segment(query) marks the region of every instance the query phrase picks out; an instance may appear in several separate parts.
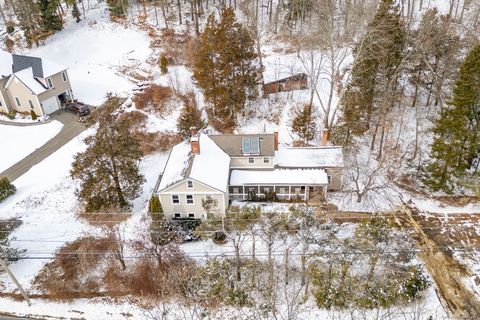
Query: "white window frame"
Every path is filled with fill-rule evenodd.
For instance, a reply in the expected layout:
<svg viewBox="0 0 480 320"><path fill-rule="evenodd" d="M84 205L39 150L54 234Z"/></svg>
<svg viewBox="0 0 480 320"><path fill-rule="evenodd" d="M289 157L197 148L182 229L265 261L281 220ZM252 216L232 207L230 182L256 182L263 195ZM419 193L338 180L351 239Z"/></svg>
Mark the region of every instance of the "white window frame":
<svg viewBox="0 0 480 320"><path fill-rule="evenodd" d="M193 181L191 180L187 180L187 188L192 189L194 188L193 183Z"/></svg>
<svg viewBox="0 0 480 320"><path fill-rule="evenodd" d="M248 159L248 163L251 164L255 164L255 158L253 157L249 157Z"/></svg>
<svg viewBox="0 0 480 320"><path fill-rule="evenodd" d="M16 96L14 97L17 105L17 107L21 107L21 104L19 98Z"/></svg>
<svg viewBox="0 0 480 320"><path fill-rule="evenodd" d="M268 157L264 157L263 160L264 165L265 164L269 164L270 162L270 158Z"/></svg>
<svg viewBox="0 0 480 320"><path fill-rule="evenodd" d="M181 218L181 216L182 216L180 212L175 212L174 214L174 218Z"/></svg>
<svg viewBox="0 0 480 320"><path fill-rule="evenodd" d="M172 204L180 204L180 198L178 194L172 194L171 196ZM177 201L176 199L177 202L175 202L174 197L177 197Z"/></svg>
<svg viewBox="0 0 480 320"><path fill-rule="evenodd" d="M188 212L187 214L188 218L192 218L195 219L195 213L193 212Z"/></svg>
<svg viewBox="0 0 480 320"><path fill-rule="evenodd" d="M51 79L52 78L47 78L47 83L49 88L53 88L53 83Z"/></svg>
<svg viewBox="0 0 480 320"><path fill-rule="evenodd" d="M67 78L65 70L63 73L62 71L62 78L64 82L67 82Z"/></svg>
<svg viewBox="0 0 480 320"><path fill-rule="evenodd" d="M186 205L194 205L195 203L194 199L194 195L192 194L187 194L185 195ZM191 196L191 201L193 202L189 203L188 196Z"/></svg>

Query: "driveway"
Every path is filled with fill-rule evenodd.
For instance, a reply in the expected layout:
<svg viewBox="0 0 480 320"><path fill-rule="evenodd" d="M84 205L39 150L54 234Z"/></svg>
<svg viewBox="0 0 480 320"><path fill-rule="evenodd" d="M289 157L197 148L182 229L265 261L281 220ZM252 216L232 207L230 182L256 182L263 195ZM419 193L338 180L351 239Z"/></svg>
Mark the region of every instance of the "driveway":
<svg viewBox="0 0 480 320"><path fill-rule="evenodd" d="M11 183L12 182L28 171L30 168L39 163L63 146L87 128L84 125L78 121L78 115L61 110L51 114L50 119L60 121L63 125L63 127L59 133L45 144L20 161L15 164L6 170L0 173L0 177L7 177Z"/></svg>

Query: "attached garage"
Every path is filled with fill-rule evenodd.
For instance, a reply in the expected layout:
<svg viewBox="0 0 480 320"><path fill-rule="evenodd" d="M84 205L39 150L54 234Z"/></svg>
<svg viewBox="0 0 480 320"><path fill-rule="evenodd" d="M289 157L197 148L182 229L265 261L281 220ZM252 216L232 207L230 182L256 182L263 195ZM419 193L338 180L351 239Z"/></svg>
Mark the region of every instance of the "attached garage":
<svg viewBox="0 0 480 320"><path fill-rule="evenodd" d="M41 102L43 110L46 115L49 114L50 114L60 109L60 105L56 96L51 97Z"/></svg>

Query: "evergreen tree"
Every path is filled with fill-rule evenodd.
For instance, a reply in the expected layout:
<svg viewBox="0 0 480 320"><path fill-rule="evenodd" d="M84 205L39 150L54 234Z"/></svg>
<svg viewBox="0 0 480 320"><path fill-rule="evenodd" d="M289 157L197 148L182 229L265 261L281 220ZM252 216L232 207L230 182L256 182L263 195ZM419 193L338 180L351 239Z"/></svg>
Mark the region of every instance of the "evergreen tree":
<svg viewBox="0 0 480 320"><path fill-rule="evenodd" d="M165 74L168 72L168 58L167 60L166 56L162 55L160 59L160 68L162 73Z"/></svg>
<svg viewBox="0 0 480 320"><path fill-rule="evenodd" d="M315 115L314 117L312 106L307 104L302 107L296 110L295 111L294 117L291 124L292 131L298 135L304 145L308 145L308 142L314 139L317 131Z"/></svg>
<svg viewBox="0 0 480 320"><path fill-rule="evenodd" d="M131 122L125 117L120 117L116 109L119 104L118 98L112 98L97 110L93 117L98 123L98 128L96 134L85 139L87 150L76 155L70 173L72 177L80 182L80 188L77 192L77 196L85 202L87 212L92 212L104 210L125 210L130 207L129 202L139 196L144 179L139 170L139 161L143 155L140 146L140 141L131 132Z"/></svg>
<svg viewBox="0 0 480 320"><path fill-rule="evenodd" d="M150 213L158 214L159 213L163 213L163 212L160 201L158 196L152 194L151 199L150 197L148 211Z"/></svg>
<svg viewBox="0 0 480 320"><path fill-rule="evenodd" d="M10 235L12 231L16 228L21 225L22 222L18 220L0 220L0 258L4 259L8 261L13 261L17 259L23 255L27 250L21 250L11 247L10 242ZM1 271L5 271L4 270L0 268Z"/></svg>
<svg viewBox="0 0 480 320"><path fill-rule="evenodd" d="M188 138L190 135L190 129L193 128L198 131L206 127L206 122L202 118L202 113L198 108L196 104L194 99L189 99L189 97L184 97L184 107L178 119L177 126L179 134L184 138Z"/></svg>
<svg viewBox="0 0 480 320"><path fill-rule="evenodd" d="M62 30L63 26L63 22L57 12L57 9L60 3L60 0L39 0L38 3L40 14L41 19L40 24L42 28L45 32L54 32Z"/></svg>
<svg viewBox="0 0 480 320"><path fill-rule="evenodd" d="M355 58L351 74L351 79L342 98L341 105L342 115L339 125L344 127L344 131L347 136L344 141L350 142L352 135L361 135L369 129L373 123L379 124L381 118L385 119L386 113L392 108L395 101L395 95L400 75L399 69L402 57L405 40L405 34L404 27L400 19L399 9L394 0L382 0L373 21L368 25L366 33L356 46L354 52Z"/></svg>
<svg viewBox="0 0 480 320"><path fill-rule="evenodd" d="M0 202L1 202L16 192L16 187L12 184L10 182L8 178L4 177L0 178Z"/></svg>
<svg viewBox="0 0 480 320"><path fill-rule="evenodd" d="M209 16L204 32L200 35L201 45L194 58L193 75L197 84L203 91L206 101L212 106L207 110L210 122L215 128L222 132L230 131L235 127L237 113L243 111L246 100L255 98L258 94L257 87L260 75L259 66L252 36L249 31L236 21L235 14L233 8L228 8L222 11L220 23L216 21L214 14Z"/></svg>
<svg viewBox="0 0 480 320"><path fill-rule="evenodd" d="M431 149L431 160L427 168L427 175L424 181L433 191L443 190L451 193L455 185L455 179L465 175L468 169L474 169L473 173L477 171L479 165L480 141L480 44L471 50L460 68L460 75L453 89L453 98L447 105L442 108L440 116L436 121L433 129L434 139Z"/></svg>

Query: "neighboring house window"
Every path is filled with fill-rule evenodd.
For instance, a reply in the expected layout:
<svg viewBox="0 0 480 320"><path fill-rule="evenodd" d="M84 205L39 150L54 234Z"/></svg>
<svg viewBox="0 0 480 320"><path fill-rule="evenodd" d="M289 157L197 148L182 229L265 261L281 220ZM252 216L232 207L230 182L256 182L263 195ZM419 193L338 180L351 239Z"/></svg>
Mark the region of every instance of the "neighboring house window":
<svg viewBox="0 0 480 320"><path fill-rule="evenodd" d="M16 103L19 108L21 105L20 101L18 97L15 97Z"/></svg>
<svg viewBox="0 0 480 320"><path fill-rule="evenodd" d="M174 204L178 204L180 203L179 198L179 196L177 195L172 195L172 203Z"/></svg>
<svg viewBox="0 0 480 320"><path fill-rule="evenodd" d="M181 213L174 213L174 218L181 218Z"/></svg>
<svg viewBox="0 0 480 320"><path fill-rule="evenodd" d="M189 204L194 204L193 195L186 195L186 203Z"/></svg>
<svg viewBox="0 0 480 320"><path fill-rule="evenodd" d="M187 187L189 188L193 188L193 181L189 181L191 180L187 181Z"/></svg>
<svg viewBox="0 0 480 320"><path fill-rule="evenodd" d="M238 194L239 192L239 188L238 187L234 187L233 189L233 193Z"/></svg>
<svg viewBox="0 0 480 320"><path fill-rule="evenodd" d="M47 78L48 87L51 88L53 87L52 80L49 78Z"/></svg>
<svg viewBox="0 0 480 320"><path fill-rule="evenodd" d="M267 164L270 163L270 158L268 157L264 157L263 159L263 163Z"/></svg>
<svg viewBox="0 0 480 320"><path fill-rule="evenodd" d="M64 82L68 81L67 80L66 73L64 72L62 72L62 77Z"/></svg>
<svg viewBox="0 0 480 320"><path fill-rule="evenodd" d="M33 102L30 100L28 100L29 105L31 109L34 109Z"/></svg>
<svg viewBox="0 0 480 320"><path fill-rule="evenodd" d="M255 159L253 158L248 158L248 163L251 164L255 163Z"/></svg>
<svg viewBox="0 0 480 320"><path fill-rule="evenodd" d="M195 218L195 213L188 213L188 217L191 218Z"/></svg>

